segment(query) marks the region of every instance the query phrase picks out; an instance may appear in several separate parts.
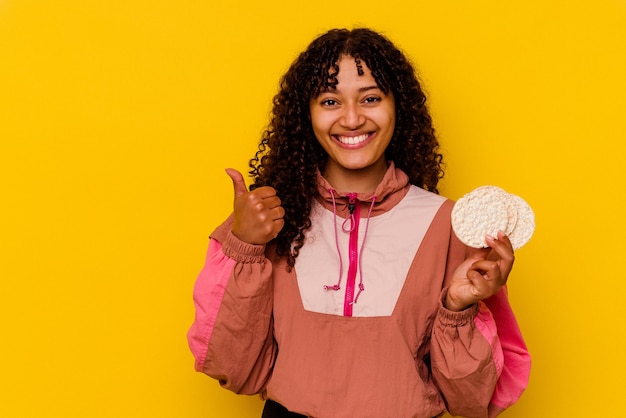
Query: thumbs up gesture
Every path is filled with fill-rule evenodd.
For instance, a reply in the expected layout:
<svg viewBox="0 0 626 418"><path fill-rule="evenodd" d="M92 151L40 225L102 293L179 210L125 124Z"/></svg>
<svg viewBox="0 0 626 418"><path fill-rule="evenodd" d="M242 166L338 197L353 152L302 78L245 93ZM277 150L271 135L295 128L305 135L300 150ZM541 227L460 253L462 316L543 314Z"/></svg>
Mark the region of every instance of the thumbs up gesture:
<svg viewBox="0 0 626 418"><path fill-rule="evenodd" d="M241 240L250 244L263 245L275 238L285 224L283 219L285 212L281 205L281 201L274 188L268 186L260 187L252 191L247 190L242 174L234 169L226 169L226 172L232 180L234 189L234 223L232 229L232 233Z"/></svg>

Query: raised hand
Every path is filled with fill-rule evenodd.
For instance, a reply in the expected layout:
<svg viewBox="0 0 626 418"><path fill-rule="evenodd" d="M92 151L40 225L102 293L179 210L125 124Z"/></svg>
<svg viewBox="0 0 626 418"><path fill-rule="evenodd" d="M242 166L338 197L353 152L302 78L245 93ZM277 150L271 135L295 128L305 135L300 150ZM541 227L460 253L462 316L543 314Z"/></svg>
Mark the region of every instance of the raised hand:
<svg viewBox="0 0 626 418"><path fill-rule="evenodd" d="M228 168L226 172L232 180L234 189L234 223L232 229L232 233L241 240L250 244L263 245L275 238L284 226L284 210L274 188L267 186L258 188L252 191L247 190L242 174L237 170Z"/></svg>
<svg viewBox="0 0 626 418"><path fill-rule="evenodd" d="M449 286L446 302L446 308L455 311L460 311L477 302L485 299L497 293L506 282L514 261L514 252L510 241L504 233L499 232L497 238L487 237L486 241L490 248L472 249L466 260L456 270Z"/></svg>

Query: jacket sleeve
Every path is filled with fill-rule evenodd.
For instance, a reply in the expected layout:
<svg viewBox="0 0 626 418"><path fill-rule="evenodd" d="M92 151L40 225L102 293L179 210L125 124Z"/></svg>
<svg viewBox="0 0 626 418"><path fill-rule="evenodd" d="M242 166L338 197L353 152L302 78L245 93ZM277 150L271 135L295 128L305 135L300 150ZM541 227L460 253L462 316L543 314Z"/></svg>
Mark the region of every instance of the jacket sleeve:
<svg viewBox="0 0 626 418"><path fill-rule="evenodd" d="M486 306L492 314L493 319L496 325L498 337L502 348L503 364L502 371L497 382L491 401L489 418L495 417L500 412L517 402L528 385L531 363L531 358L525 343L508 299L508 289L504 286L501 291L484 301Z"/></svg>
<svg viewBox="0 0 626 418"><path fill-rule="evenodd" d="M500 346L494 321L484 303L477 303L460 312L454 312L446 309L444 304L447 294L447 287L458 265L466 259L467 247L459 241L455 234L450 230L446 268L443 286L432 331L430 353L433 382L437 385L446 405L448 412L453 415L459 415L470 418L487 418L488 406L494 390L499 373L502 368L502 351Z"/></svg>
<svg viewBox="0 0 626 418"><path fill-rule="evenodd" d="M483 303L476 304L461 312L454 312L446 309L443 304L447 293L447 287L442 293L440 303L432 333L431 348L431 363L433 379L444 399L448 412L454 416L459 415L469 418L487 418L488 406L494 390L502 364L502 352L490 313Z"/></svg>
<svg viewBox="0 0 626 418"><path fill-rule="evenodd" d="M247 244L239 240L231 233L232 216L211 235L205 264L196 281L194 289L195 319L188 333L188 344L195 358L195 369L218 380L222 386L237 393L254 394L261 391L269 378L277 351L273 336L272 308L273 304L272 266L265 256L265 246Z"/></svg>
<svg viewBox="0 0 626 418"><path fill-rule="evenodd" d="M461 312L453 312L445 309L444 305L447 289L443 290L433 330L431 342L431 362L433 377L443 396L449 412L453 415L461 415L467 417L494 417L517 401L528 384L530 369L530 357L507 297L507 289L505 287L495 295ZM450 244L446 277L446 283L455 268L465 257L465 248L452 233Z"/></svg>

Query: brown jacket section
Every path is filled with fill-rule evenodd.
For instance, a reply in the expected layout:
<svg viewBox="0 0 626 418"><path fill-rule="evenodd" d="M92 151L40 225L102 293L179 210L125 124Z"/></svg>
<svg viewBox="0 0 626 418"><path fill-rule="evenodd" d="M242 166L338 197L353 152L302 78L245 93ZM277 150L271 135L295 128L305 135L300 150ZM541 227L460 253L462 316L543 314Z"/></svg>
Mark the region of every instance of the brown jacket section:
<svg viewBox="0 0 626 418"><path fill-rule="evenodd" d="M284 262L274 262L272 247L253 246L241 242L230 233L232 219L227 220L211 236L222 244L223 253L237 261L227 284L207 349L203 372L221 381L223 386L235 392L249 394L259 393L280 403L293 412L317 418L428 418L437 416L447 410L453 415L484 417L497 380L490 346L474 325L476 305L461 312L447 311L442 304L447 282L453 271L465 258L466 247L457 240L451 230L450 217L453 201L446 201L435 216L413 260L397 303L390 317L347 317L304 311L294 270L289 271ZM397 193L406 194L405 184L397 184Z"/></svg>
<svg viewBox="0 0 626 418"><path fill-rule="evenodd" d="M242 260L235 268L226 290L209 347L204 372L222 381L225 387L239 393L260 393L284 405L292 411L318 418L434 417L447 409L453 414L474 417L484 417L497 378L489 344L473 326L476 306L462 312L450 312L440 305L446 278L465 257L465 247L452 235L449 223L452 201L447 201L439 210L412 264L402 292L392 315L388 317L345 317L308 312L303 309L294 271L288 272L284 263L270 264L266 258L259 262L250 251L237 253L234 248L242 245L230 232L230 222L226 222L211 236L224 243L224 251Z"/></svg>

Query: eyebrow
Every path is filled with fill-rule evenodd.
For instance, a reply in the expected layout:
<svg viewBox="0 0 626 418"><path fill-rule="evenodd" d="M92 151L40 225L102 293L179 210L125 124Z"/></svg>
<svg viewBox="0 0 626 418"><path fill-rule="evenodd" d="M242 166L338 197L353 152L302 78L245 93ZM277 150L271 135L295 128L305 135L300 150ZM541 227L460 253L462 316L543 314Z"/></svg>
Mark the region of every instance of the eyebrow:
<svg viewBox="0 0 626 418"><path fill-rule="evenodd" d="M365 92L367 91L377 89L375 90L380 90L379 86L377 85L371 85L373 86L368 86L360 88L359 91L360 92Z"/></svg>
<svg viewBox="0 0 626 418"><path fill-rule="evenodd" d="M382 91L378 85L372 85L370 86L365 86L358 89L358 93L363 93L372 90L380 90ZM340 90L336 88L332 87L326 87L320 91L320 94L327 93L340 93Z"/></svg>

